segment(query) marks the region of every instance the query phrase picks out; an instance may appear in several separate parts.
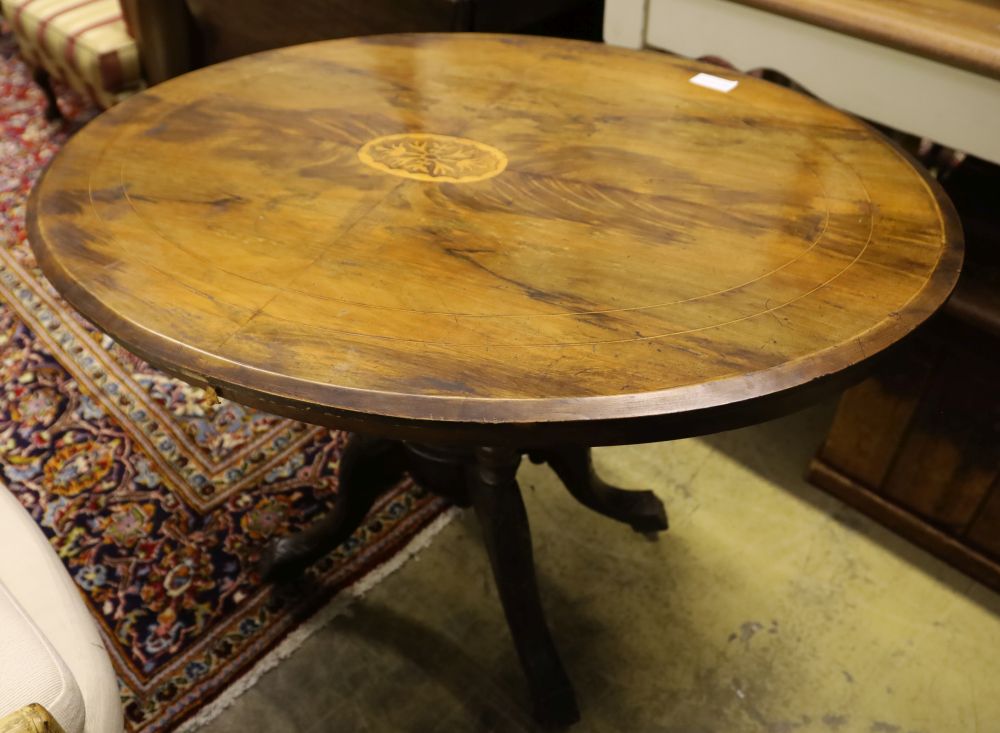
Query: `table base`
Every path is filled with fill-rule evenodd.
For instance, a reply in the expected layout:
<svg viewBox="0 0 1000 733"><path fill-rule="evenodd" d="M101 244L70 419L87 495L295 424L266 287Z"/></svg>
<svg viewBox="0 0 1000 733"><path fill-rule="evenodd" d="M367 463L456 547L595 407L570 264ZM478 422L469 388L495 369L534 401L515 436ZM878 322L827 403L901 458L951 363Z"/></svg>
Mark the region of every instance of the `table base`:
<svg viewBox="0 0 1000 733"><path fill-rule="evenodd" d="M626 491L607 485L594 471L589 448L579 447L534 449L529 450L495 447L470 448L421 445L353 434L346 445L340 461L339 494L333 510L309 528L297 534L276 539L266 549L259 568L265 579L279 581L291 579L351 536L381 493L393 487L406 471L425 489L446 497L460 506L473 506L478 519L507 622L528 683L537 722L550 727L565 727L580 719L575 696L547 626L536 583L529 524L515 474L524 454L536 463L548 463L574 497L588 508L647 533L665 531L668 525L664 506L651 491Z"/></svg>

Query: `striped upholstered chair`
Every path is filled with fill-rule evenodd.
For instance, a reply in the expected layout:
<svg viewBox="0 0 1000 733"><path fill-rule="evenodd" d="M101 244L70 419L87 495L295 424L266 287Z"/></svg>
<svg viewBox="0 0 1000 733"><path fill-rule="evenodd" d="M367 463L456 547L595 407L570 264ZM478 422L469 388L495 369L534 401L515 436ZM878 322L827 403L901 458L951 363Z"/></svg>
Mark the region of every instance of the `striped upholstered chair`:
<svg viewBox="0 0 1000 733"><path fill-rule="evenodd" d="M36 80L48 97L50 119L60 115L49 81L54 76L102 107L109 107L129 94L203 65L266 49L322 39L379 33L430 31L526 32L557 17L572 18L596 3L592 0L353 0L295 0L291 4L264 0L0 0L3 12L16 35L24 57L34 67Z"/></svg>
<svg viewBox="0 0 1000 733"><path fill-rule="evenodd" d="M58 78L97 105L106 108L143 86L138 50L124 20L120 0L0 0L4 15L16 36L23 56L33 67L36 80L45 92L49 103L48 115L51 119L60 115L49 81L51 77Z"/></svg>

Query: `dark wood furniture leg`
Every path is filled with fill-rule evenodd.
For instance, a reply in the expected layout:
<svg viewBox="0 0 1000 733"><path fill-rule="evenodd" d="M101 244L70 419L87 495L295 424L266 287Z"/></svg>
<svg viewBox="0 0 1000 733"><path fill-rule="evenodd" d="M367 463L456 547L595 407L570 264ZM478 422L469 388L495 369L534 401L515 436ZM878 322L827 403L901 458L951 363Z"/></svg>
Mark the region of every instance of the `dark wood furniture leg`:
<svg viewBox="0 0 1000 733"><path fill-rule="evenodd" d="M401 479L406 468L406 454L402 443L354 433L348 440L340 460L338 494L333 510L302 532L273 540L265 550L257 568L265 579L281 581L292 579L299 574L309 565L333 550L347 539L361 524L377 498Z"/></svg>
<svg viewBox="0 0 1000 733"><path fill-rule="evenodd" d="M581 503L594 511L631 526L637 531L645 533L665 531L669 528L664 506L652 491L623 490L609 485L598 476L593 465L590 448L569 447L530 451L529 456L534 463L548 463L572 495Z"/></svg>
<svg viewBox="0 0 1000 733"><path fill-rule="evenodd" d="M484 540L507 621L528 682L536 720L544 726L563 727L578 721L579 714L572 686L563 668L545 620L536 582L530 533L527 516L515 475L521 458L520 451L498 448L481 448L476 451L476 463L468 468L468 485L469 496L482 529Z"/></svg>
<svg viewBox="0 0 1000 733"><path fill-rule="evenodd" d="M50 121L62 119L62 114L59 108L56 95L52 87L50 74L43 68L39 66L33 70L33 77L34 81L39 87L45 96L47 103L45 111L45 118Z"/></svg>
<svg viewBox="0 0 1000 733"><path fill-rule="evenodd" d="M664 505L649 491L626 491L608 485L595 474L589 448L551 448L526 451L516 448L429 446L351 435L340 461L340 491L334 511L301 533L271 541L259 566L266 580L288 580L346 540L361 523L378 495L392 487L407 470L421 486L462 506L474 506L507 622L528 683L536 720L547 727L567 727L580 718L572 685L563 667L546 622L537 586L530 530L516 475L523 453L536 462L548 462L575 498L591 509L648 533L668 529Z"/></svg>

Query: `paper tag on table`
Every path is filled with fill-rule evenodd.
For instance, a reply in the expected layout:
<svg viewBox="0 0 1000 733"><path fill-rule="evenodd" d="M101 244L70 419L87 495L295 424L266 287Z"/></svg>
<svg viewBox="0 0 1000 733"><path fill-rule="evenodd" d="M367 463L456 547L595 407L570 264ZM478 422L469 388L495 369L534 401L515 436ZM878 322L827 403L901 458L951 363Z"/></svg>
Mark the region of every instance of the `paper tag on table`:
<svg viewBox="0 0 1000 733"><path fill-rule="evenodd" d="M729 92L737 86L740 82L731 80L705 73L698 73L689 80L692 83L706 88L725 93Z"/></svg>

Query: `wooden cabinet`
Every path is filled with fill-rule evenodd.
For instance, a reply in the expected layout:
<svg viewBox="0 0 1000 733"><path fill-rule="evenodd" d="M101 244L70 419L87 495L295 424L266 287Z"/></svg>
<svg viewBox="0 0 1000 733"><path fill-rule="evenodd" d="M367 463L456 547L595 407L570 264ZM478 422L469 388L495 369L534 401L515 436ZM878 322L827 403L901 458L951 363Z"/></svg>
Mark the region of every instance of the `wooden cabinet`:
<svg viewBox="0 0 1000 733"><path fill-rule="evenodd" d="M946 316L906 346L872 378L844 394L826 440L810 467L808 479L993 588L1000 589L1000 378L1000 342Z"/></svg>
<svg viewBox="0 0 1000 733"><path fill-rule="evenodd" d="M992 200L1000 187L1000 168L971 159L944 183L963 219L967 243L967 258L963 277L943 313L887 361L874 377L843 394L831 431L809 469L810 480L990 586L1000 591L1000 221Z"/></svg>

